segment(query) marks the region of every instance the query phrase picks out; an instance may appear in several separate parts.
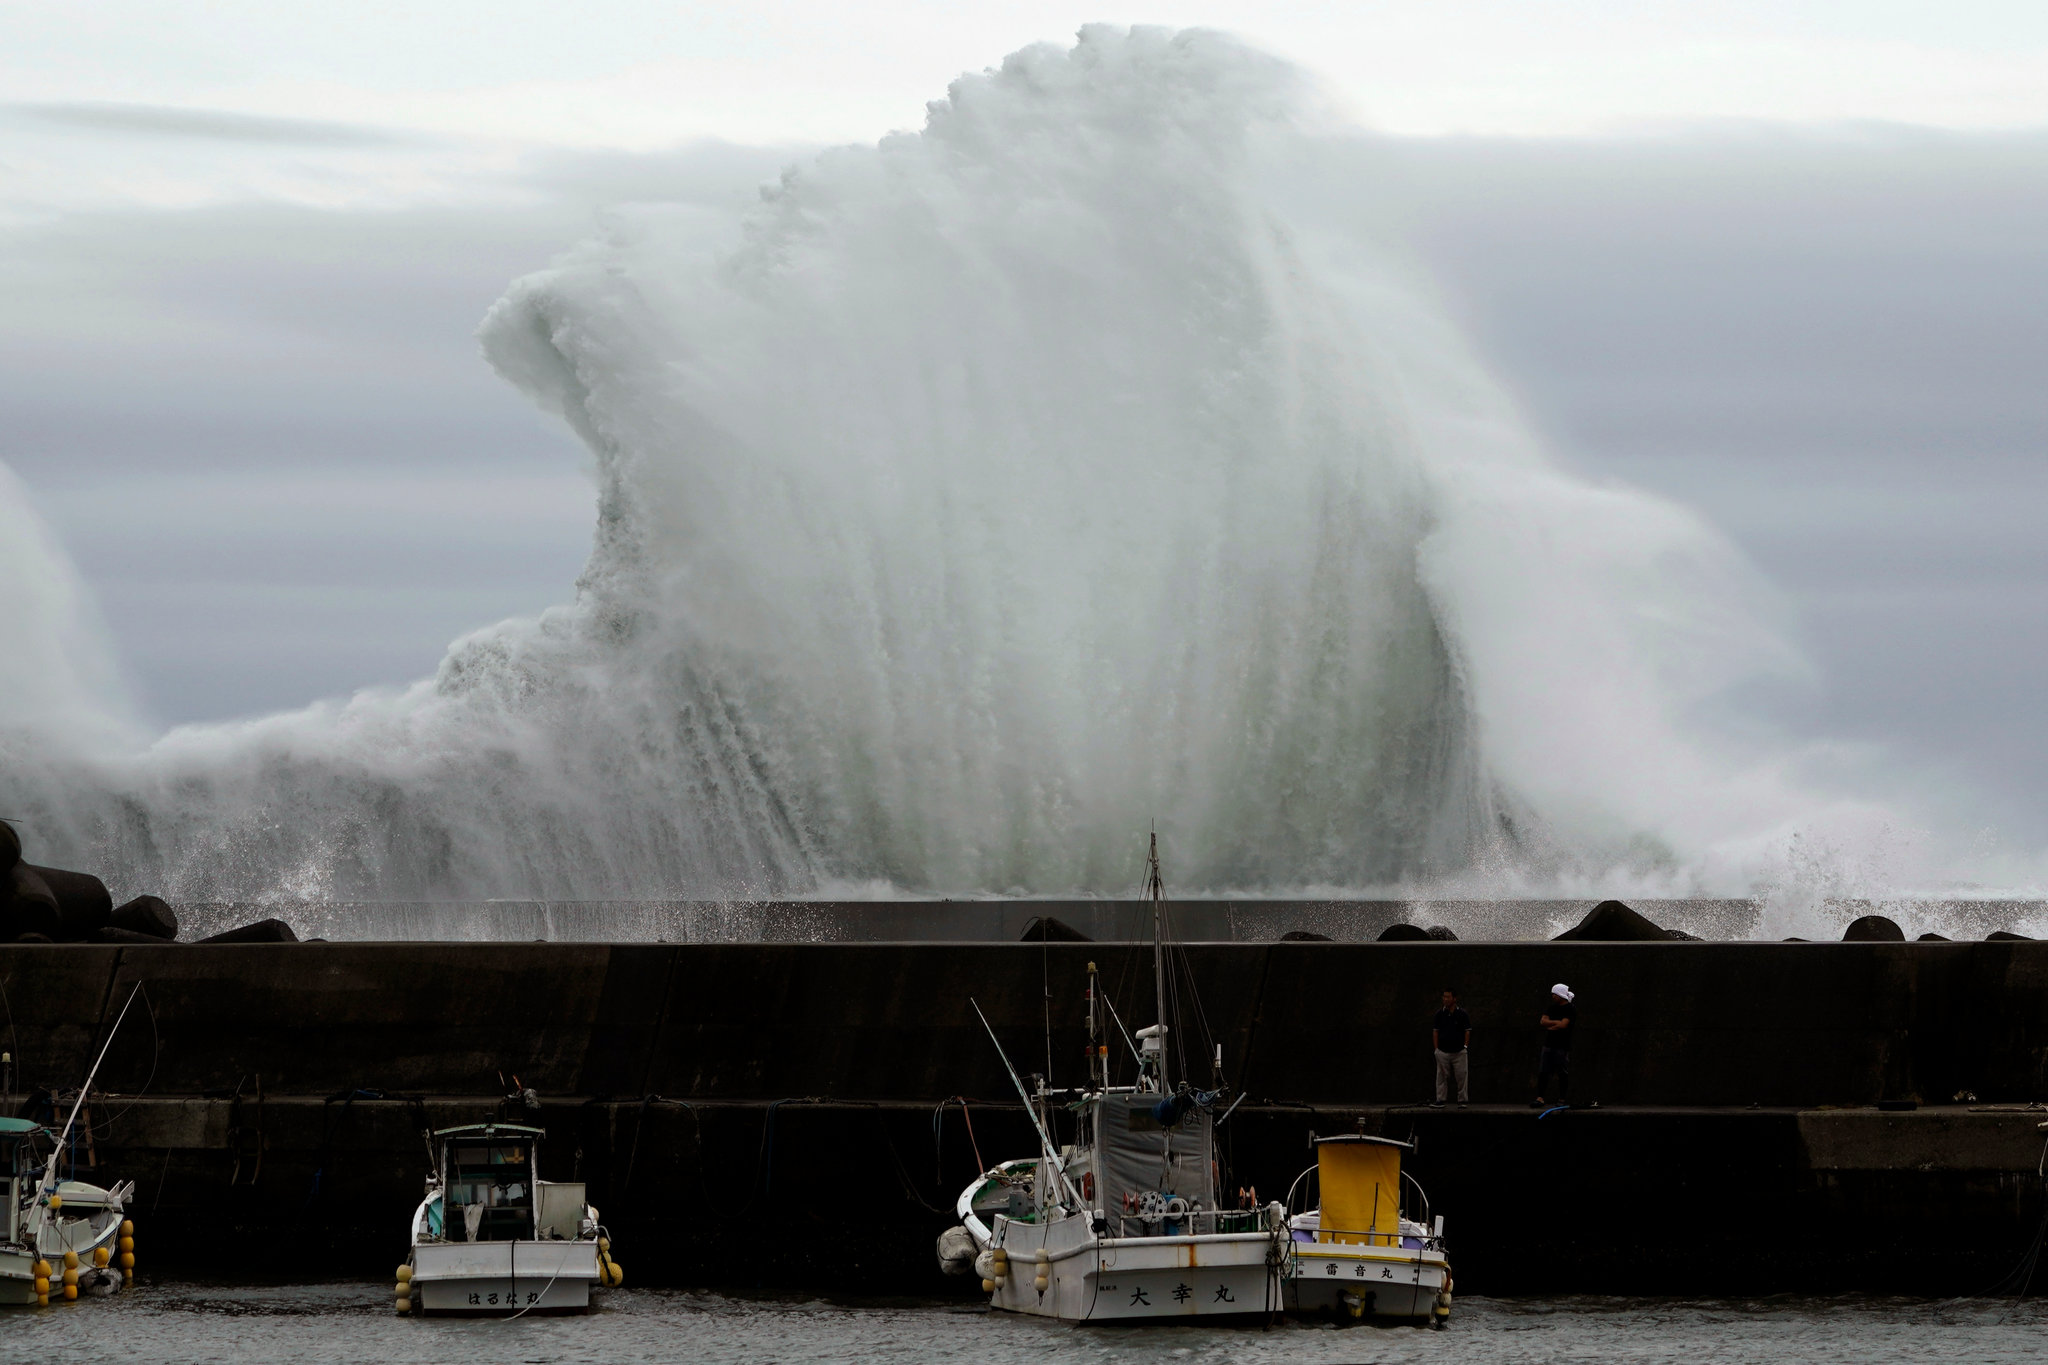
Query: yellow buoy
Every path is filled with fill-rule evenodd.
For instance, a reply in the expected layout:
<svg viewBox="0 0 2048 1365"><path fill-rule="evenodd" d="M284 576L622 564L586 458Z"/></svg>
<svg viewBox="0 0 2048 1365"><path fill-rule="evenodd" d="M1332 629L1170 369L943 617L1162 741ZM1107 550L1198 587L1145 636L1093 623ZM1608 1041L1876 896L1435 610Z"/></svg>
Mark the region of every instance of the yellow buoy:
<svg viewBox="0 0 2048 1365"><path fill-rule="evenodd" d="M396 1272L396 1278L400 1283L408 1282L413 1276L413 1268L408 1264L399 1266Z"/></svg>
<svg viewBox="0 0 2048 1365"><path fill-rule="evenodd" d="M40 1296L47 1296L50 1289L50 1282L47 1277L39 1276L34 1281L35 1292Z"/></svg>
<svg viewBox="0 0 2048 1365"><path fill-rule="evenodd" d="M34 1263L33 1272L39 1278L48 1279L53 1273L53 1269L49 1261L40 1258Z"/></svg>
<svg viewBox="0 0 2048 1365"><path fill-rule="evenodd" d="M75 1270L79 1264L79 1258L75 1250L67 1249L64 1253L63 1258L66 1268Z"/></svg>
<svg viewBox="0 0 2048 1365"><path fill-rule="evenodd" d="M74 1286L78 1283L79 1273L75 1265L67 1265L62 1277L63 1283L68 1286Z"/></svg>
<svg viewBox="0 0 2048 1365"><path fill-rule="evenodd" d="M124 1219L120 1226L120 1232L123 1237L132 1237L134 1230L134 1225L133 1221Z"/></svg>
<svg viewBox="0 0 2048 1365"><path fill-rule="evenodd" d="M981 1281L983 1293L993 1293L996 1287L995 1282L990 1279L985 1278Z"/></svg>
<svg viewBox="0 0 2048 1365"><path fill-rule="evenodd" d="M74 1283L66 1283L63 1287L63 1296L66 1301L75 1301L78 1296L78 1286Z"/></svg>
<svg viewBox="0 0 2048 1365"><path fill-rule="evenodd" d="M93 1255L95 1265L103 1267L107 1265L111 1258L111 1252L104 1246L94 1248Z"/></svg>
<svg viewBox="0 0 2048 1365"><path fill-rule="evenodd" d="M597 1242L597 1247L601 1256L608 1255L611 1248L611 1244L608 1237L600 1237Z"/></svg>
<svg viewBox="0 0 2048 1365"><path fill-rule="evenodd" d="M128 1272L132 1279L132 1272L135 1262L134 1253L125 1251L120 1254L120 1264L123 1269Z"/></svg>
<svg viewBox="0 0 2048 1365"><path fill-rule="evenodd" d="M124 1235L119 1239L118 1246L119 1250L125 1252L131 1252L135 1249L133 1236Z"/></svg>
<svg viewBox="0 0 2048 1365"><path fill-rule="evenodd" d="M48 1207L53 1210L61 1209L62 1205L62 1196L53 1193L49 1198L48 1203Z"/></svg>
<svg viewBox="0 0 2048 1365"><path fill-rule="evenodd" d="M623 1285L623 1268L615 1259L609 1262L610 1274L610 1285L615 1288Z"/></svg>
<svg viewBox="0 0 2048 1365"><path fill-rule="evenodd" d="M395 1301L395 1313L402 1315L410 1313L412 1305L409 1297L398 1297Z"/></svg>

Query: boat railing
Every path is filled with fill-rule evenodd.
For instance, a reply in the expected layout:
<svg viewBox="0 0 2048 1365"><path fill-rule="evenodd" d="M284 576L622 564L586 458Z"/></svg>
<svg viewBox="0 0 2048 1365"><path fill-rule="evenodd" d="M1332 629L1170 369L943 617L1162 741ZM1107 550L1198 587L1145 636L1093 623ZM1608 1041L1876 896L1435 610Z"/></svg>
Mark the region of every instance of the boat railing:
<svg viewBox="0 0 2048 1365"><path fill-rule="evenodd" d="M1413 1190L1420 1209L1420 1216L1414 1220L1424 1226L1430 1226L1432 1221L1430 1204L1426 1193L1420 1183L1412 1174L1403 1169L1401 1176L1405 1185Z"/></svg>
<svg viewBox="0 0 2048 1365"><path fill-rule="evenodd" d="M1256 1233L1264 1231L1264 1213L1259 1210L1198 1210L1176 1215L1160 1214L1152 1215L1120 1214L1107 1220L1110 1227L1109 1235L1120 1238L1141 1238Z"/></svg>
<svg viewBox="0 0 2048 1365"><path fill-rule="evenodd" d="M1383 1229L1312 1228L1304 1228L1297 1231L1316 1233L1312 1241L1301 1240L1297 1235L1296 1248L1325 1247L1340 1245L1436 1250L1443 1250L1443 1239L1433 1234L1418 1235L1406 1232L1391 1232Z"/></svg>

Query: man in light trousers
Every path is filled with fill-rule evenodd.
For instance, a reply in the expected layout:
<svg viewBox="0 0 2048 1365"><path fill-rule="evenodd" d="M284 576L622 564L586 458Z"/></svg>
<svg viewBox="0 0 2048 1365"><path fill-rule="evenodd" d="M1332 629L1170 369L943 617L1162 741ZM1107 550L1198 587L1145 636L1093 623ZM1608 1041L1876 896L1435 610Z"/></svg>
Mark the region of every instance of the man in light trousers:
<svg viewBox="0 0 2048 1365"><path fill-rule="evenodd" d="M1432 1035L1436 1067L1434 1107L1442 1107L1448 1099L1451 1082L1455 1079L1457 1104L1462 1108L1469 1102L1469 1048L1471 1025L1469 1014L1459 1006L1456 991L1447 987L1442 994L1442 1005L1433 1022Z"/></svg>

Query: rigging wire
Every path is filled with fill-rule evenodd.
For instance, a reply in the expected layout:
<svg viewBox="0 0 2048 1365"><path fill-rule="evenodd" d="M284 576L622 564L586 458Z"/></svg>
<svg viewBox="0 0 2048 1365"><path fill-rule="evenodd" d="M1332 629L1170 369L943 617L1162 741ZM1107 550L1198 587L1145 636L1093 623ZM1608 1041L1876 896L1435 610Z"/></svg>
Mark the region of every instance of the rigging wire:
<svg viewBox="0 0 2048 1365"><path fill-rule="evenodd" d="M986 1174L987 1168L979 1151L977 1139L973 1129L968 1100L962 1096L953 1096L941 1101L933 1110L933 1119L936 1181L943 1182L943 1135L942 1120L947 1106L956 1102L960 1105L967 1133L974 1156L977 1174Z"/></svg>
<svg viewBox="0 0 2048 1365"><path fill-rule="evenodd" d="M1149 902L1156 895L1166 967L1163 977L1166 998L1161 1003L1166 1017L1159 1021L1168 1025L1182 1082L1196 1088L1188 1061L1188 1029L1183 1026L1181 1000L1183 985L1199 1030L1204 1056L1213 1058L1216 1040L1202 1004L1193 969L1184 944L1173 930L1173 909L1163 892L1163 878L1152 855L1148 857L1144 891ZM1152 850L1156 856L1156 831Z"/></svg>
<svg viewBox="0 0 2048 1365"><path fill-rule="evenodd" d="M160 1064L162 1044L158 1021L154 1011L152 998L148 994L145 984L138 981L136 989L140 994L151 1022L153 1043L151 1069L141 1088L122 1109L96 1123L88 1122L85 1126L86 1132L95 1145L111 1134L112 1127L134 1109L149 1092Z"/></svg>
<svg viewBox="0 0 2048 1365"><path fill-rule="evenodd" d="M1138 955L1127 949L1124 954L1115 994L1125 990ZM1116 1015L1113 1003L1113 993L1105 993L1104 999L1124 1036L1135 1060L1139 1054L1129 1032ZM1114 1086L1118 1078L1115 1074L1105 1071L1105 1081L1107 1085ZM1120 1056L1116 1060L1120 1065Z"/></svg>
<svg viewBox="0 0 2048 1365"><path fill-rule="evenodd" d="M15 1075L19 1077L22 1073L23 1064L18 1035L11 1009L11 1002L8 998L5 986L5 978L0 976L0 1005L5 1007L11 1043L10 1050L14 1060Z"/></svg>
<svg viewBox="0 0 2048 1365"><path fill-rule="evenodd" d="M1124 1039L1134 1059L1141 1060L1139 1051L1128 1030L1124 1025L1116 1011L1112 1000L1105 992L1104 1002Z"/></svg>
<svg viewBox="0 0 2048 1365"><path fill-rule="evenodd" d="M1041 937L1042 990L1044 1017L1044 1039L1046 1058L1044 1077L1044 1084L1047 1089L1054 1087L1052 1034L1050 1021L1052 998L1049 981L1049 964L1050 934Z"/></svg>

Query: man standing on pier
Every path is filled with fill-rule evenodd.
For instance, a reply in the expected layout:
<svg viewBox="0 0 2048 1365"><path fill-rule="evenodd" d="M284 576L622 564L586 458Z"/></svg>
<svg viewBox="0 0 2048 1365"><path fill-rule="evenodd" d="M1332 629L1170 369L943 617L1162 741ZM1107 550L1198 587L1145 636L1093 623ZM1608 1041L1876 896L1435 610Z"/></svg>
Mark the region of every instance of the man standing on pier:
<svg viewBox="0 0 2048 1365"><path fill-rule="evenodd" d="M1568 1101L1570 1051L1575 1029L1576 1012L1573 1004L1574 994L1563 982L1552 987L1550 999L1540 1020L1545 1034L1539 1057L1538 1094L1531 1107L1542 1108L1546 1103L1543 1092L1550 1089L1549 1081L1555 1076L1557 1101L1562 1104Z"/></svg>
<svg viewBox="0 0 2048 1365"><path fill-rule="evenodd" d="M1460 1007L1454 989L1446 988L1442 994L1442 1006L1435 1017L1432 1032L1435 1060L1435 1098L1433 1107L1443 1107L1447 1100L1451 1080L1455 1077L1458 1105L1464 1108L1469 1100L1469 1046L1471 1026L1469 1014Z"/></svg>

